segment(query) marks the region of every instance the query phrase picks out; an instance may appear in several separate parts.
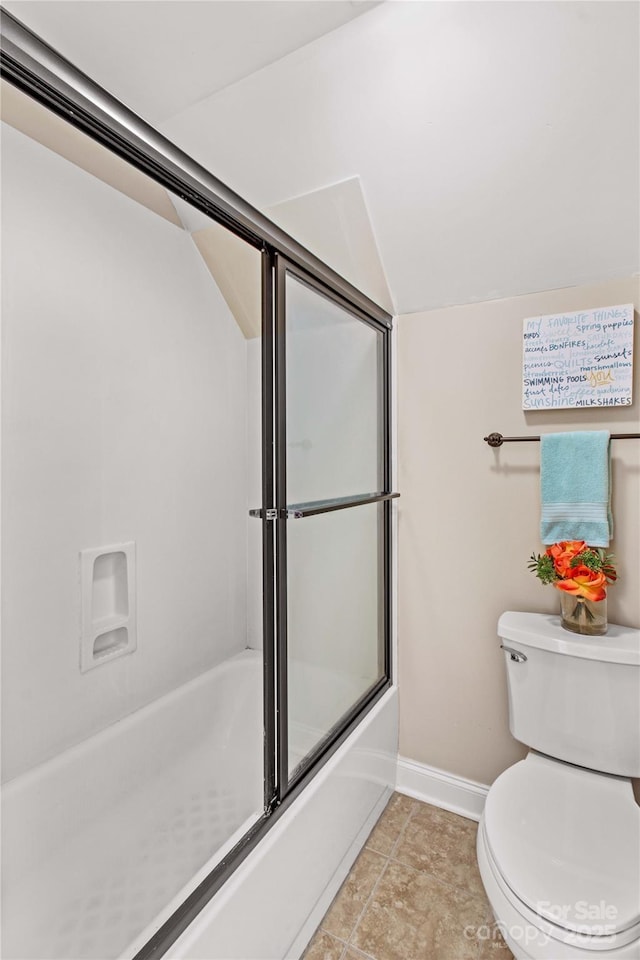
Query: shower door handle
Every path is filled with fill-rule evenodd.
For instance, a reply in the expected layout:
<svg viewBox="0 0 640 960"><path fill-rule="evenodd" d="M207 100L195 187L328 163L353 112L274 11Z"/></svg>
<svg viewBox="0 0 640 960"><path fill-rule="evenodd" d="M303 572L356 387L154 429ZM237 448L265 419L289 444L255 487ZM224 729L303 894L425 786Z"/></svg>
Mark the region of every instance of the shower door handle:
<svg viewBox="0 0 640 960"><path fill-rule="evenodd" d="M266 513L266 520L287 519L302 519L307 517L363 505L387 501L399 497L401 493L395 492L388 493L374 493L357 496L337 498L321 501L315 501L289 505L281 511L275 508L267 509ZM266 512L259 508L249 510L249 515L254 518L262 519Z"/></svg>
<svg viewBox="0 0 640 960"><path fill-rule="evenodd" d="M383 493L379 492L362 495L330 499L330 500L317 501L288 505L285 510L287 519L299 519L363 505L377 503L397 498L401 495L396 492Z"/></svg>

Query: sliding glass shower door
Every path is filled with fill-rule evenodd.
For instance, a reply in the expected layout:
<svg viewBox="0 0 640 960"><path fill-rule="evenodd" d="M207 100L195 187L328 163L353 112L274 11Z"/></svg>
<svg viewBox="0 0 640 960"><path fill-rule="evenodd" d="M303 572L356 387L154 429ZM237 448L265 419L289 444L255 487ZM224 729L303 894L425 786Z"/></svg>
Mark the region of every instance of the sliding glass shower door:
<svg viewBox="0 0 640 960"><path fill-rule="evenodd" d="M2 953L22 960L132 957L153 960L165 954L390 683L390 316L5 13L1 25L5 272L3 288L3 550Z"/></svg>
<svg viewBox="0 0 640 960"><path fill-rule="evenodd" d="M276 410L276 485L278 505L278 544L281 731L280 783L294 783L336 733L386 680L388 672L386 636L388 631L388 525L389 519L387 330L280 257L277 265Z"/></svg>

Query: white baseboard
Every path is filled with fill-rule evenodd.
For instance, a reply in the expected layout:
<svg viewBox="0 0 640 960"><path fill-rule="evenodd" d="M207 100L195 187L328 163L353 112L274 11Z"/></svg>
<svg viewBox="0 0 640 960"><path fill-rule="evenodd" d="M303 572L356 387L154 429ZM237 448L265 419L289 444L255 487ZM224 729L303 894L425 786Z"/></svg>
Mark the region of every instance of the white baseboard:
<svg viewBox="0 0 640 960"><path fill-rule="evenodd" d="M480 820L489 787L485 785L475 782L400 756L397 765L397 791L419 800L442 808L476 821Z"/></svg>

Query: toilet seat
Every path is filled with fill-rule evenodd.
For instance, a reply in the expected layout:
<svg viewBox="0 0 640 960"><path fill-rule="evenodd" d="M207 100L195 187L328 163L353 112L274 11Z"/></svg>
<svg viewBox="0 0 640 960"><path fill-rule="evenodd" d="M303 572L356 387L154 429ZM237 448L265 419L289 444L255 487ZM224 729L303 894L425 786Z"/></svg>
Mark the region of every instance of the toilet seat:
<svg viewBox="0 0 640 960"><path fill-rule="evenodd" d="M628 780L586 770L531 752L527 758L501 774L488 793L482 824L482 833L490 866L502 888L527 919L556 940L577 944L586 951L611 950L613 940L618 947L640 939L640 812Z"/></svg>
<svg viewBox="0 0 640 960"><path fill-rule="evenodd" d="M488 849L484 828L482 823L477 835L478 863L484 886L496 920L496 926L513 953L515 960L601 960L640 960L640 926L635 937L631 931L625 935L625 943L619 936L585 938L553 926L525 906L505 883L492 859Z"/></svg>

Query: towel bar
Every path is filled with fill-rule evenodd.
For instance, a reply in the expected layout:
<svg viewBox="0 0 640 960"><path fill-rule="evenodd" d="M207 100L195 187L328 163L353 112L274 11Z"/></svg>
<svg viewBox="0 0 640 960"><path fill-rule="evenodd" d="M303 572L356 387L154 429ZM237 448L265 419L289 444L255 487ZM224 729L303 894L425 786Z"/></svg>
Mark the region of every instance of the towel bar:
<svg viewBox="0 0 640 960"><path fill-rule="evenodd" d="M491 447L499 447L506 442L523 442L540 441L542 437L538 436L506 437L499 433L493 432L483 438ZM611 439L629 439L631 438L640 439L640 433L621 433L619 434L611 433Z"/></svg>

